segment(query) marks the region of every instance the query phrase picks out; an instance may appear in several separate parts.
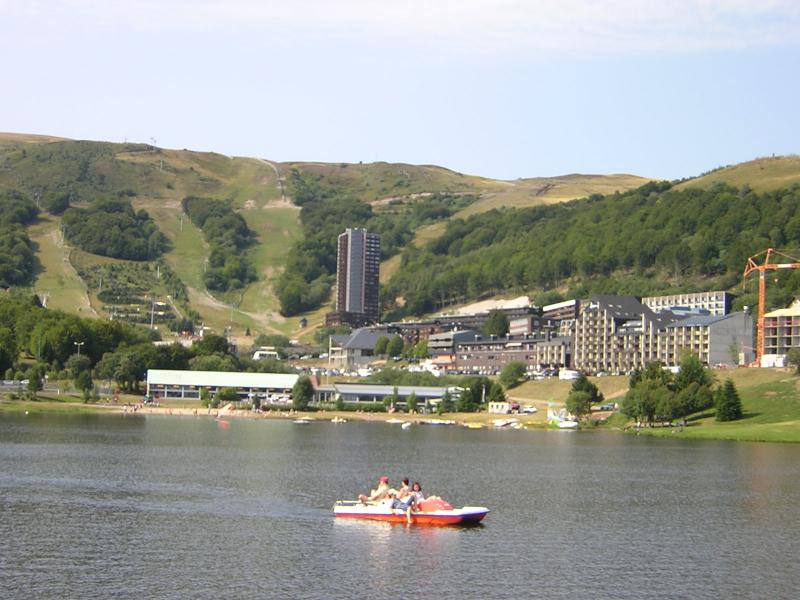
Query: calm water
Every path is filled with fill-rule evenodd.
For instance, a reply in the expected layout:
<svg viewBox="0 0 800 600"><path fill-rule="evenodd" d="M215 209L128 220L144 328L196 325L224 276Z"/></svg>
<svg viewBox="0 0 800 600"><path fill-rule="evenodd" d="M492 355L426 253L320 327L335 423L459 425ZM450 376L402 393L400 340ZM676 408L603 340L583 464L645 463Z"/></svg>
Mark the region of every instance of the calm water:
<svg viewBox="0 0 800 600"><path fill-rule="evenodd" d="M418 425L405 432L397 426L365 423L295 425L287 422L235 421L225 430L209 418L47 416L0 416L0 598L331 598L407 596L421 598L794 598L800 586L796 560L800 552L800 446L660 440L612 434L577 434L571 432L479 431ZM479 504L493 509L481 528L439 529L333 519L330 510L333 501L368 489L380 474L420 480L427 493L438 493L456 504Z"/></svg>

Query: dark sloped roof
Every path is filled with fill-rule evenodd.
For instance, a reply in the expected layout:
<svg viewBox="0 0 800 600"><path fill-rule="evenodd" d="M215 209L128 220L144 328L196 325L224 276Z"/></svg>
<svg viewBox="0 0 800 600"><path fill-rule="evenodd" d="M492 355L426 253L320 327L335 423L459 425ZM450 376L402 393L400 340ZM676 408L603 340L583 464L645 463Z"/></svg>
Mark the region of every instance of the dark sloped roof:
<svg viewBox="0 0 800 600"><path fill-rule="evenodd" d="M590 302L597 302L601 309L608 311L611 316L616 319L632 319L640 317L643 314L650 316L654 313L640 302L638 298L631 296L603 295L596 295L591 298Z"/></svg>
<svg viewBox="0 0 800 600"><path fill-rule="evenodd" d="M363 328L353 331L348 340L342 346L347 349L373 349L377 341L380 337L389 337L385 330L375 330Z"/></svg>
<svg viewBox="0 0 800 600"><path fill-rule="evenodd" d="M727 319L732 316L732 314L726 315L695 315L682 319L680 319L667 326L669 327L705 326L707 327L717 322Z"/></svg>

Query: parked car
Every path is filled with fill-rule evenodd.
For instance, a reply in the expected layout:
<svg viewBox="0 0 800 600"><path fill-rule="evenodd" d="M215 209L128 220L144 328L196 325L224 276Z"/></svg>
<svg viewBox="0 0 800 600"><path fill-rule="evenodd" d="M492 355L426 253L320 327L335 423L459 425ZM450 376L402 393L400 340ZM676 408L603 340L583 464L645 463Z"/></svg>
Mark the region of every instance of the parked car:
<svg viewBox="0 0 800 600"><path fill-rule="evenodd" d="M616 405L613 403L606 403L608 404L604 404L599 407L599 410L604 411L613 411L616 409Z"/></svg>
<svg viewBox="0 0 800 600"><path fill-rule="evenodd" d="M525 414L532 414L538 412L538 409L534 406L524 406L521 408L521 412Z"/></svg>

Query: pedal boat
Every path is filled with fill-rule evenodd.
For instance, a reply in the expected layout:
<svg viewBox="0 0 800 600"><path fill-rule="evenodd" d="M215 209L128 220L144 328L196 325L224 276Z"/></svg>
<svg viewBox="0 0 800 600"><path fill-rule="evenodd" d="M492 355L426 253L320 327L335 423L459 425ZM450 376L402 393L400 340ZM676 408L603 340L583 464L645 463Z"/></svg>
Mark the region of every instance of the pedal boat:
<svg viewBox="0 0 800 600"><path fill-rule="evenodd" d="M335 503L333 510L335 517L377 520L398 523L407 523L407 516L405 511L398 509L392 509L389 502L381 502L376 504L354 501L342 500ZM489 508L468 506L460 508L453 508L448 510L420 511L411 513L411 523L422 525L442 526L459 525L473 525L479 523L489 512Z"/></svg>

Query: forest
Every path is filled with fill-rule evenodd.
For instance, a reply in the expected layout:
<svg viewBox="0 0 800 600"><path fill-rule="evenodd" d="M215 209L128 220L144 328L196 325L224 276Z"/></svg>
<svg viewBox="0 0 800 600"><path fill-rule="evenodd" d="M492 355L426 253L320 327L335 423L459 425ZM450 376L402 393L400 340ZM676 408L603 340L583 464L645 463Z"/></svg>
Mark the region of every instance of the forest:
<svg viewBox="0 0 800 600"><path fill-rule="evenodd" d="M136 260L153 260L169 249L169 241L159 230L146 211L140 210L135 212L129 200L120 198L105 198L93 202L86 208L68 208L63 216L62 225L67 239L81 249L89 253L121 259Z"/></svg>
<svg viewBox="0 0 800 600"><path fill-rule="evenodd" d="M246 256L246 250L255 240L255 235L248 227L243 217L235 211L228 202L216 199L190 196L182 201L183 210L197 227L203 231L204 236L210 247L208 266L204 275L204 283L210 290L225 291L240 289L256 279L255 270Z"/></svg>
<svg viewBox="0 0 800 600"><path fill-rule="evenodd" d="M328 184L320 177L294 170L290 176L293 201L302 207L300 214L303 236L292 248L284 271L276 284L276 292L280 300L282 314L289 316L317 308L329 298L336 271L337 237L347 228L364 227L381 235L381 254L383 259L393 256L403 249L412 239L416 228L424 224L449 217L476 199L471 195L436 194L411 202L395 201L379 212L370 205L350 196L344 191Z"/></svg>
<svg viewBox="0 0 800 600"><path fill-rule="evenodd" d="M38 211L35 205L28 197L17 191L0 191L0 288L4 289L14 286L28 285L32 282L38 263L35 254L35 249L24 227L34 221L38 215Z"/></svg>
<svg viewBox="0 0 800 600"><path fill-rule="evenodd" d="M383 311L392 317L431 312L452 303L503 292L539 292L540 303L572 297L584 298L595 292L640 295L710 289L729 289L740 284L746 258L769 247L788 249L800 247L800 186L761 194L720 184L708 189L676 189L668 182L653 182L630 192L605 196L597 195L563 204L523 209L500 209L449 222L444 234L424 248L409 247L403 252L401 268L385 286ZM800 286L800 271L780 272L770 290L770 305L785 305ZM754 304L753 286L738 298L739 304ZM403 297L406 306L399 310L393 299Z"/></svg>

